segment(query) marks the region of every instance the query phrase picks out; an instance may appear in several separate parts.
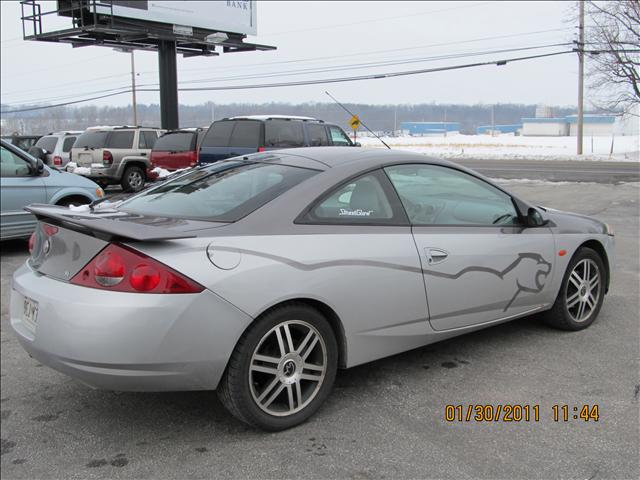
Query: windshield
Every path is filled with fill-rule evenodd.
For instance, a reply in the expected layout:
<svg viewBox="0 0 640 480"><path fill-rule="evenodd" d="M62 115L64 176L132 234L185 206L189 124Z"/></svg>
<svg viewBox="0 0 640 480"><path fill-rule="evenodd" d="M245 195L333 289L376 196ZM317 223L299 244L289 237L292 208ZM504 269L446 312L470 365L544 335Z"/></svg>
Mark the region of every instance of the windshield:
<svg viewBox="0 0 640 480"><path fill-rule="evenodd" d="M226 222L235 222L284 193L291 188L317 173L315 170L289 166L264 163L252 163L244 161L223 161L207 167L194 170L166 183L124 202L119 209L133 213Z"/></svg>
<svg viewBox="0 0 640 480"><path fill-rule="evenodd" d="M106 138L109 132L105 131L86 131L78 137L74 145L74 148L104 148Z"/></svg>

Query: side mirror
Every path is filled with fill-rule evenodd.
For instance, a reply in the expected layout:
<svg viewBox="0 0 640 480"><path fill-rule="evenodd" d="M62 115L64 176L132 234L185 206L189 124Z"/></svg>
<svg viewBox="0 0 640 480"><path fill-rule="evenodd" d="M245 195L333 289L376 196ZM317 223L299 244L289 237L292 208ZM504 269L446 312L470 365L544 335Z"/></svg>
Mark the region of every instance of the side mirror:
<svg viewBox="0 0 640 480"><path fill-rule="evenodd" d="M548 220L545 220L542 215L537 209L533 208L529 208L527 214L526 221L527 227L538 227L546 225L548 222Z"/></svg>
<svg viewBox="0 0 640 480"><path fill-rule="evenodd" d="M39 159L43 160L48 152L44 149L40 147L36 146L33 146L29 148L27 152L31 155L37 159Z"/></svg>

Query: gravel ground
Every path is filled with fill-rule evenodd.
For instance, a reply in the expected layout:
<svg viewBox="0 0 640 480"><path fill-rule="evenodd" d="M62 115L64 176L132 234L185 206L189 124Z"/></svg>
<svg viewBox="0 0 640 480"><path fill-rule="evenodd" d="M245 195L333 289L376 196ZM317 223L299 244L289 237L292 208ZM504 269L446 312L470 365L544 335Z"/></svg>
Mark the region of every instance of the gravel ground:
<svg viewBox="0 0 640 480"><path fill-rule="evenodd" d="M613 283L597 322L585 331L574 333L558 332L545 327L534 316L419 349L339 373L335 388L326 405L308 423L282 433L268 434L245 427L224 411L214 392L149 394L95 391L37 363L20 348L9 326L8 311L11 273L26 259L26 242L2 243L1 268L1 472L3 478L338 478L366 479L391 478L639 478L639 421L640 371L638 202L640 191L636 185L515 183L511 190L546 206L594 215L613 225L617 239L617 255ZM446 404L517 404L540 405L540 422L447 423L444 418ZM600 421L554 422L551 409L554 404L577 406L599 404Z"/></svg>

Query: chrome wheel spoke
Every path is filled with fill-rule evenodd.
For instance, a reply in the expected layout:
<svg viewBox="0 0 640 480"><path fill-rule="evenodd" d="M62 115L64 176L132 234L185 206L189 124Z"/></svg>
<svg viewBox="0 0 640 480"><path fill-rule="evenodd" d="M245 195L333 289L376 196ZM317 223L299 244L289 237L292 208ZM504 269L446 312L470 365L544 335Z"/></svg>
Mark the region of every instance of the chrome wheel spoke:
<svg viewBox="0 0 640 480"><path fill-rule="evenodd" d="M596 273L588 282L588 287L591 292L595 287L597 287L599 284L599 275L596 271Z"/></svg>
<svg viewBox="0 0 640 480"><path fill-rule="evenodd" d="M582 282L582 279L576 271L575 269L571 274L569 278L569 279L574 286L579 290Z"/></svg>
<svg viewBox="0 0 640 480"><path fill-rule="evenodd" d="M576 291L571 297L567 298L567 308L572 308L577 303L580 301L580 295L579 291Z"/></svg>
<svg viewBox="0 0 640 480"><path fill-rule="evenodd" d="M272 404L273 402L284 389L287 385L280 383L271 396L262 404L265 408Z"/></svg>
<svg viewBox="0 0 640 480"><path fill-rule="evenodd" d="M293 342L290 329L288 324L283 324L283 328L285 332L286 341L287 341L288 352L293 352L294 350Z"/></svg>
<svg viewBox="0 0 640 480"><path fill-rule="evenodd" d="M586 302L585 302L581 300L579 304L578 311L576 317L577 320L581 320L583 316L585 308Z"/></svg>
<svg viewBox="0 0 640 480"><path fill-rule="evenodd" d="M304 362L303 367L305 370L309 370L320 371L320 372L324 371L324 366L317 365L309 363L305 363Z"/></svg>
<svg viewBox="0 0 640 480"><path fill-rule="evenodd" d="M258 403L262 403L262 402L267 395L280 383L278 378L275 378L263 391L257 399Z"/></svg>
<svg viewBox="0 0 640 480"><path fill-rule="evenodd" d="M299 353L303 360L306 360L314 349L319 340L319 339L318 335L314 334L313 338L309 341L304 350L300 349Z"/></svg>
<svg viewBox="0 0 640 480"><path fill-rule="evenodd" d="M585 303L588 305L590 310L592 310L595 306L595 299L590 292L586 297L585 299Z"/></svg>
<svg viewBox="0 0 640 480"><path fill-rule="evenodd" d="M295 404L293 388L293 385L287 385L287 394L289 405L289 411L292 412L294 411L296 406Z"/></svg>
<svg viewBox="0 0 640 480"><path fill-rule="evenodd" d="M283 356L287 353L285 348L283 339L282 334L280 328L280 326L276 327L275 332L280 353L281 356Z"/></svg>

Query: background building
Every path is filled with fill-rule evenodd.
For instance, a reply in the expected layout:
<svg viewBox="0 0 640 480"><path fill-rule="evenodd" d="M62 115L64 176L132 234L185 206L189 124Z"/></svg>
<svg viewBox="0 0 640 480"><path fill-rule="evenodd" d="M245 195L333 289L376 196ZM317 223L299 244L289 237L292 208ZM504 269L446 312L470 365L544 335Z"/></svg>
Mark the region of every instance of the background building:
<svg viewBox="0 0 640 480"><path fill-rule="evenodd" d="M460 132L460 124L457 122L402 122L400 125L400 130L404 133L413 136L422 136L456 134Z"/></svg>
<svg viewBox="0 0 640 480"><path fill-rule="evenodd" d="M558 118L522 118L522 126L522 136L577 136L577 115L567 115L569 116ZM612 115L607 115L585 114L584 119L583 136L610 136L615 133L616 117Z"/></svg>
<svg viewBox="0 0 640 480"><path fill-rule="evenodd" d="M520 135L523 125L521 124L511 124L509 125L490 125L478 126L476 130L476 134L511 134Z"/></svg>

